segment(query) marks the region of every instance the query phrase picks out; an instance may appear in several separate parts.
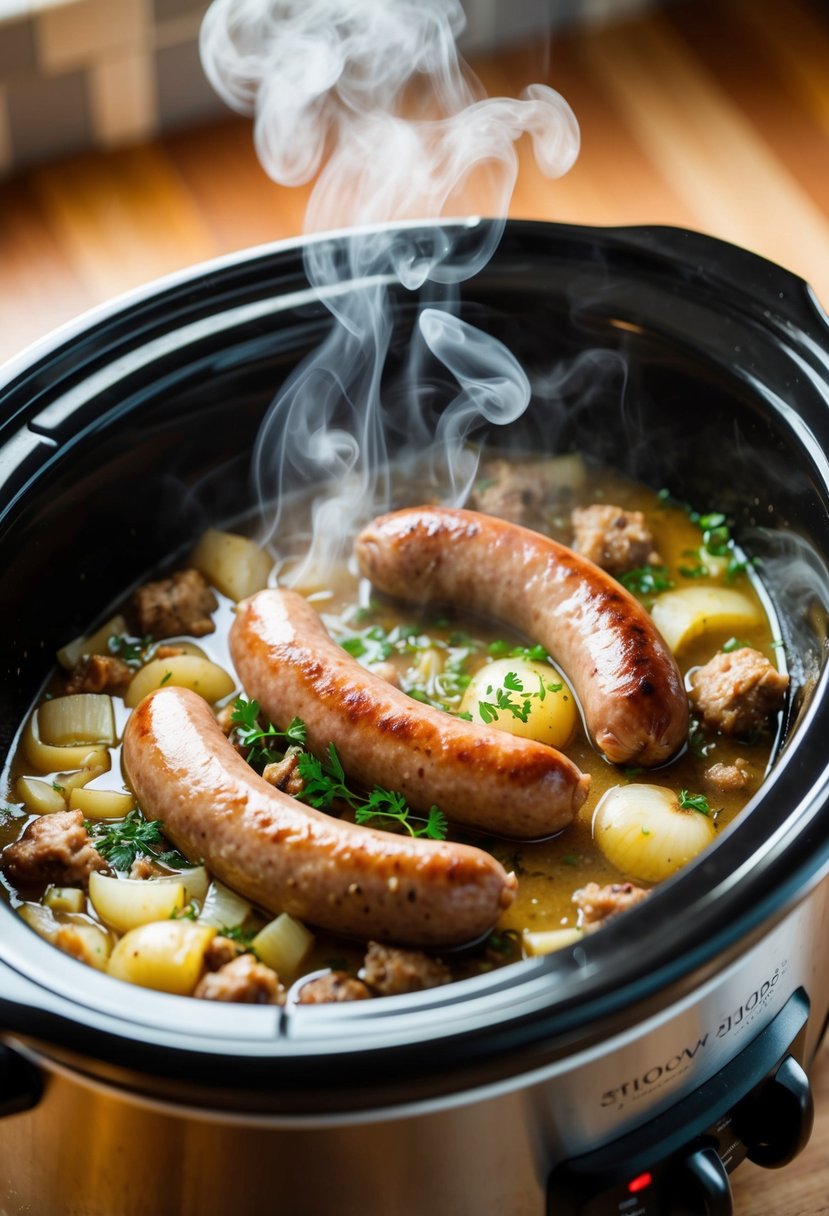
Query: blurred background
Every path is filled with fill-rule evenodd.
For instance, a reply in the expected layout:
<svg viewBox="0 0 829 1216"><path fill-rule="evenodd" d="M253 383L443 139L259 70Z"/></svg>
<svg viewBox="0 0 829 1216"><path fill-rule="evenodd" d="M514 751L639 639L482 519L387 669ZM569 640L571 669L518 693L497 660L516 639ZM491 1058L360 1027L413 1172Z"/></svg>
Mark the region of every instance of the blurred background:
<svg viewBox="0 0 829 1216"><path fill-rule="evenodd" d="M536 79L555 86L571 102L582 128L582 153L568 176L552 183L542 178L522 145L522 172L510 212L517 216L593 224L672 224L700 229L758 251L809 279L824 302L829 295L829 7L818 0L466 0L468 25L461 45L491 93L514 95ZM0 0L0 360L68 318L135 285L216 254L301 233L307 190L282 190L267 179L253 152L250 120L234 116L210 89L198 60L198 30L207 0Z"/></svg>
<svg viewBox="0 0 829 1216"><path fill-rule="evenodd" d="M515 96L534 80L551 84L570 101L582 128L582 152L574 169L561 181L545 181L522 142L522 172L510 207L513 216L596 225L668 224L694 228L748 247L808 279L823 302L829 304L829 5L817 0L464 0L469 22L461 46L491 94ZM207 0L0 0L0 360L10 357L63 321L138 284L219 254L301 233L308 188L282 189L268 179L254 155L250 120L231 113L210 89L199 63L198 32ZM829 1071L825 1053L816 1079L818 1111L813 1143L793 1167L776 1175L743 1165L733 1181L740 1216L814 1216L829 1212Z"/></svg>

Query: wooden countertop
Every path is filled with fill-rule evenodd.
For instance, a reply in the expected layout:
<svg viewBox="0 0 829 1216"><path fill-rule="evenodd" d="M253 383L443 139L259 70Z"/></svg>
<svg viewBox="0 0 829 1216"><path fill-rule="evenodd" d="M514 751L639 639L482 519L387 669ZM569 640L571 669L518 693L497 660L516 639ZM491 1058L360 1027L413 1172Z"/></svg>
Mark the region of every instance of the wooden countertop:
<svg viewBox="0 0 829 1216"><path fill-rule="evenodd" d="M751 248L809 279L824 303L829 303L829 11L816 0L693 0L636 21L556 38L551 47L537 45L476 65L491 94L515 95L529 81L547 80L570 100L582 127L582 154L569 176L552 184L541 178L521 147L522 171L510 210L513 216L603 225L660 223L695 228ZM282 191L267 180L255 159L248 121L231 118L220 124L117 152L79 157L45 167L0 185L0 359L10 356L66 319L141 282L214 255L301 233L307 190ZM812 1216L829 1212L829 1063L824 1051L814 1070L818 1117L812 1142L797 1163L776 1174L743 1164L733 1178L738 1216Z"/></svg>

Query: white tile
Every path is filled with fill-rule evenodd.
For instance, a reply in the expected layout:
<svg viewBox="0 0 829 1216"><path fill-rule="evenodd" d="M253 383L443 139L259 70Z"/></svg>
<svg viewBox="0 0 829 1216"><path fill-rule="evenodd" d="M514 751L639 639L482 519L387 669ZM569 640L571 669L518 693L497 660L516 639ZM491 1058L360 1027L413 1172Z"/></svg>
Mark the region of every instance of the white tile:
<svg viewBox="0 0 829 1216"><path fill-rule="evenodd" d="M12 168L12 152L9 119L4 89L0 88L0 178Z"/></svg>
<svg viewBox="0 0 829 1216"><path fill-rule="evenodd" d="M113 146L143 138L155 131L157 110L154 77L151 55L147 52L136 51L108 58L93 67L89 75L89 92L95 142L107 146Z"/></svg>
<svg viewBox="0 0 829 1216"><path fill-rule="evenodd" d="M114 51L134 50L150 44L152 18L149 0L73 0L73 2L44 10L38 17L37 28L41 66L47 71L54 72L87 66Z"/></svg>

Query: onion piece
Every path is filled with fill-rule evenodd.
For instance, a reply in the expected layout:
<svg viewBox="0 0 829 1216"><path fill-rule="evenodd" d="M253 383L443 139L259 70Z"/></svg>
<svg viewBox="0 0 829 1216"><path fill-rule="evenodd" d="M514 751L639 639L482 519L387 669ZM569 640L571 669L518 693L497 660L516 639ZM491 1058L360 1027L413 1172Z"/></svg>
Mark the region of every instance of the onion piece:
<svg viewBox="0 0 829 1216"><path fill-rule="evenodd" d="M267 924L253 939L251 944L259 959L282 977L295 975L314 942L314 935L300 922L286 913L282 913Z"/></svg>
<svg viewBox="0 0 829 1216"><path fill-rule="evenodd" d="M66 769L98 768L102 773L110 768L110 758L108 750L104 747L91 747L87 744L72 746L53 746L42 741L39 734L38 721L39 714L37 710L29 719L24 729L22 740L22 747L25 758L35 771L41 773L51 773Z"/></svg>
<svg viewBox="0 0 829 1216"><path fill-rule="evenodd" d="M220 930L239 927L251 914L252 908L250 902L237 894L218 880L214 879L206 895L198 923L212 926Z"/></svg>
<svg viewBox="0 0 829 1216"><path fill-rule="evenodd" d="M185 654L152 660L139 670L130 683L123 699L128 709L137 706L146 695L158 688L168 685L190 689L212 704L229 695L236 686L232 677L221 667L209 660L195 655Z"/></svg>
<svg viewBox="0 0 829 1216"><path fill-rule="evenodd" d="M231 599L238 601L266 587L274 563L271 557L246 537L210 528L200 539L192 556L192 565L216 588Z"/></svg>
<svg viewBox="0 0 829 1216"><path fill-rule="evenodd" d="M697 810L680 808L678 795L673 790L655 785L631 783L609 789L597 804L593 819L593 836L607 859L622 873L646 882L658 882L672 874L695 857L714 839L715 831L711 818Z"/></svg>
<svg viewBox="0 0 829 1216"><path fill-rule="evenodd" d="M81 810L87 819L117 819L125 817L135 805L135 799L131 794L105 789L90 789L81 787L72 789L69 796L68 808Z"/></svg>
<svg viewBox="0 0 829 1216"><path fill-rule="evenodd" d="M197 924L187 920L164 920L139 926L128 931L115 946L109 959L107 969L109 975L133 984L177 995L191 995L203 973L205 953L216 932L215 927Z"/></svg>
<svg viewBox="0 0 829 1216"><path fill-rule="evenodd" d="M112 635L124 635L127 631L127 625L123 615L117 614L101 626L89 636L81 636L68 643L57 652L57 658L60 664L67 670L71 670L82 657L92 655L106 655L110 654L108 642Z"/></svg>
<svg viewBox="0 0 829 1216"><path fill-rule="evenodd" d="M115 720L111 697L105 694L82 693L54 698L43 702L38 708L38 727L41 740L49 746L103 745L112 746L116 740Z"/></svg>
<svg viewBox="0 0 829 1216"><path fill-rule="evenodd" d="M183 908L185 903L185 889L183 883L162 883L151 880L116 879L96 871L89 876L89 898L98 916L108 925L123 933L138 926L168 919Z"/></svg>
<svg viewBox="0 0 829 1216"><path fill-rule="evenodd" d="M204 866L195 866L179 871L175 874L165 874L157 876L152 881L162 883L183 883L185 890L185 903L195 902L203 906L209 888L210 880L207 870Z"/></svg>
<svg viewBox="0 0 829 1216"><path fill-rule="evenodd" d="M530 956L541 956L559 950L582 940L584 936L583 932L576 928L572 927L553 930L533 932L525 930L522 934L522 943L526 954Z"/></svg>
<svg viewBox="0 0 829 1216"><path fill-rule="evenodd" d="M64 794L42 779L24 776L19 778L15 785L15 791L28 810L37 815L51 814L67 809Z"/></svg>

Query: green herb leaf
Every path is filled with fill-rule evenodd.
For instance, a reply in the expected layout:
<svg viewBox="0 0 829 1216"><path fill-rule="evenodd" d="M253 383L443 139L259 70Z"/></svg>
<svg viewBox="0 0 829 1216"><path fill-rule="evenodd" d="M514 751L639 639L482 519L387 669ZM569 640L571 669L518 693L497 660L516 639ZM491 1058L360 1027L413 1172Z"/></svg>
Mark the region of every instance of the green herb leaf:
<svg viewBox="0 0 829 1216"><path fill-rule="evenodd" d="M305 745L307 730L303 720L295 716L284 731L280 731L270 722L265 729L259 725L260 706L256 700L239 697L234 701L231 721L237 741L247 749L247 762L259 772L268 764L278 762L282 757L287 745Z"/></svg>
<svg viewBox="0 0 829 1216"><path fill-rule="evenodd" d="M725 653L730 653L745 648L749 648L750 644L735 637L731 637L722 645L721 650Z"/></svg>
<svg viewBox="0 0 829 1216"><path fill-rule="evenodd" d="M645 565L631 570L621 575L620 581L625 588L633 594L640 596L649 596L659 594L674 587L674 583L669 574L668 568L664 566Z"/></svg>
<svg viewBox="0 0 829 1216"><path fill-rule="evenodd" d="M685 789L681 789L679 796L678 804L680 810L693 810L706 816L710 816L710 807L708 799L705 795L701 794L697 795L692 795Z"/></svg>
<svg viewBox="0 0 829 1216"><path fill-rule="evenodd" d="M148 635L142 638L124 634L110 636L107 641L107 646L110 654L120 659L130 667L137 668L147 662L154 644L154 639Z"/></svg>
<svg viewBox="0 0 829 1216"><path fill-rule="evenodd" d="M162 834L162 824L159 820L145 821L139 810L135 809L129 812L123 821L109 825L98 835L93 837L93 843L100 854L117 870L128 870L139 856L155 857L156 853L153 847L161 842Z"/></svg>

